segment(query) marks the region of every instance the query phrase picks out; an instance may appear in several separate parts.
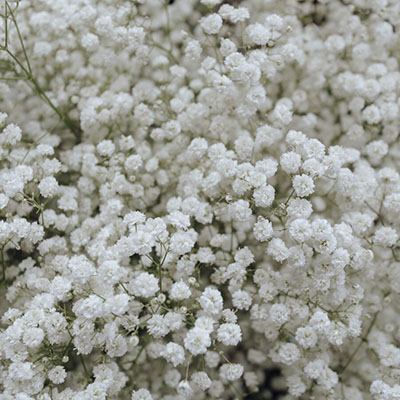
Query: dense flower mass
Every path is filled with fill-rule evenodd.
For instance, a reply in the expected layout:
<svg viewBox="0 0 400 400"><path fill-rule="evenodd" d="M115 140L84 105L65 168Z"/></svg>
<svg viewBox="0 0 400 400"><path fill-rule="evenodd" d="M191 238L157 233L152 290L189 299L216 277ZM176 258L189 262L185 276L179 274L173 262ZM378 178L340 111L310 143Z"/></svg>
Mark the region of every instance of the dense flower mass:
<svg viewBox="0 0 400 400"><path fill-rule="evenodd" d="M6 0L0 4L0 317L0 400L158 400L215 399L400 400L400 2L396 0L34 0Z"/></svg>

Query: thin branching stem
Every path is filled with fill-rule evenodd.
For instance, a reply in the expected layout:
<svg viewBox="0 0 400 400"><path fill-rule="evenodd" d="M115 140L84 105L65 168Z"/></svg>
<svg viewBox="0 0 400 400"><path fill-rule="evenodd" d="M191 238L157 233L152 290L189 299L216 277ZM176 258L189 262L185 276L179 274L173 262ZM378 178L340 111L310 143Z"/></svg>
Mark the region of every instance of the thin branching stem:
<svg viewBox="0 0 400 400"><path fill-rule="evenodd" d="M4 256L4 247L2 247L0 251L0 255L2 267L2 281L5 282L6 280L6 268Z"/></svg>
<svg viewBox="0 0 400 400"><path fill-rule="evenodd" d="M8 9L10 15L14 26L15 26L17 33L20 45L24 55L29 73L32 75L32 70L28 55L27 54L26 47L25 47L21 32L14 13L7 1L6 2L6 10Z"/></svg>
<svg viewBox="0 0 400 400"><path fill-rule="evenodd" d="M7 48L8 48L8 12L7 1L5 1L5 8L4 25L5 34L4 43L4 47Z"/></svg>
<svg viewBox="0 0 400 400"><path fill-rule="evenodd" d="M357 346L351 354L344 365L339 369L339 374L342 375L346 370L352 362L360 349L362 345L362 344L367 342L367 339L376 321L379 312L376 312L373 317L367 329L367 330L360 340L360 341Z"/></svg>
<svg viewBox="0 0 400 400"><path fill-rule="evenodd" d="M7 80L25 80L30 83L30 85L35 93L48 105L63 122L68 129L74 133L79 142L81 138L81 131L78 125L66 114L59 109L49 97L44 90L33 73L32 68L20 29L14 11L7 1L5 1L5 14L3 14L5 35L4 46L0 46L0 51L4 51L14 62L19 67L22 72L22 76L6 77L1 77L0 79ZM9 18L16 29L19 43L24 57L24 62L20 60L14 52L10 50L9 43Z"/></svg>

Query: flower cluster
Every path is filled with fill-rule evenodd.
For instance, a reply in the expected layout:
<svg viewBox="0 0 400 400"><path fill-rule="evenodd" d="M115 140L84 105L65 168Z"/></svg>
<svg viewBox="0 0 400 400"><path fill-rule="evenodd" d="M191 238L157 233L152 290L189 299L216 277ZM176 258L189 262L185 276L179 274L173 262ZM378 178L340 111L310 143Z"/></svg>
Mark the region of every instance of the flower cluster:
<svg viewBox="0 0 400 400"><path fill-rule="evenodd" d="M400 2L396 0L174 0L39 0L32 2L6 0L1 6L0 23L0 296L0 400L146 400L261 399L394 400L400 398Z"/></svg>

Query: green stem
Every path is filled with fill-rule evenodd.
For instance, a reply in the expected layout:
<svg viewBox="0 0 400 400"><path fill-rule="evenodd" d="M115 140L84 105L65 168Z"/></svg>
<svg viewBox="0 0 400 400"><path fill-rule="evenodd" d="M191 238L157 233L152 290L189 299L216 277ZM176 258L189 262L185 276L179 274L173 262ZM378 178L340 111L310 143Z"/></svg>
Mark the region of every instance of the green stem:
<svg viewBox="0 0 400 400"><path fill-rule="evenodd" d="M367 339L376 321L378 315L377 311L374 315L372 320L366 332L361 339L359 343L355 349L351 354L349 358L345 364L340 368L339 374L342 375L351 363L355 357L362 345L362 344L367 342Z"/></svg>
<svg viewBox="0 0 400 400"><path fill-rule="evenodd" d="M6 269L4 257L4 247L2 247L0 252L0 256L2 267L2 281L5 282L6 280Z"/></svg>
<svg viewBox="0 0 400 400"><path fill-rule="evenodd" d="M163 290L162 283L162 264L160 263L158 267L159 280L160 284L160 292L164 291Z"/></svg>
<svg viewBox="0 0 400 400"><path fill-rule="evenodd" d="M81 133L80 129L76 126L76 123L72 121L69 117L58 109L40 86L35 78L31 75L30 74L31 81L35 91L38 93L39 97L41 97L48 105L59 117L64 123L67 127L69 129L76 135L79 141L80 141L81 137Z"/></svg>
<svg viewBox="0 0 400 400"><path fill-rule="evenodd" d="M5 37L4 46L0 46L0 50L4 50L19 67L21 69L25 76L20 78L29 81L34 91L58 116L62 120L66 127L74 133L77 138L78 142L81 140L81 131L79 126L67 115L60 110L47 95L34 76L22 35L20 30L14 13L7 1L5 1L5 8L4 23ZM8 23L8 16L11 16L12 22L16 29L19 41L24 57L26 63L26 67L23 63L8 47L8 34L9 30ZM12 79L11 77L6 79Z"/></svg>
<svg viewBox="0 0 400 400"><path fill-rule="evenodd" d="M9 47L8 46L8 19L7 8L8 10L7 4L8 4L6 0L5 2L5 13L4 20L5 40L4 38L5 48Z"/></svg>
<svg viewBox="0 0 400 400"><path fill-rule="evenodd" d="M32 74L32 70L29 59L27 55L27 54L23 39L18 25L13 11L7 1L6 2L6 9L8 8L10 14L14 25L16 29L20 44L25 58L29 73Z"/></svg>
<svg viewBox="0 0 400 400"><path fill-rule="evenodd" d="M90 375L85 363L83 356L80 353L79 358L82 364L88 383L90 380Z"/></svg>

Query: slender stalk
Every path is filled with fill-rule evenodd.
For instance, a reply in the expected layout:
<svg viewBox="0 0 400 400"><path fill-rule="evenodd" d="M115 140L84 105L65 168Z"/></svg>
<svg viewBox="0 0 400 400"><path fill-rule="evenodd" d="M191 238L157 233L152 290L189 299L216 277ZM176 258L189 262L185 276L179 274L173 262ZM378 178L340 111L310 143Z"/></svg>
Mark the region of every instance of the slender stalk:
<svg viewBox="0 0 400 400"><path fill-rule="evenodd" d="M18 25L13 11L7 1L6 2L6 10L8 7L8 9L14 25L16 29L20 44L25 58L29 73L32 74L32 70L28 56L26 50L22 36Z"/></svg>
<svg viewBox="0 0 400 400"><path fill-rule="evenodd" d="M160 292L164 291L163 290L162 283L162 277L163 279L162 272L162 267L161 262L158 267L159 280L160 286Z"/></svg>
<svg viewBox="0 0 400 400"><path fill-rule="evenodd" d="M5 282L6 280L6 269L4 257L4 247L2 247L0 252L0 256L2 267L2 281Z"/></svg>
<svg viewBox="0 0 400 400"><path fill-rule="evenodd" d="M371 322L362 338L357 346L351 354L346 363L340 368L339 373L339 374L343 374L348 367L354 359L360 349L362 345L362 344L367 342L367 339L376 321L378 314L378 312L376 312L373 317Z"/></svg>
<svg viewBox="0 0 400 400"><path fill-rule="evenodd" d="M80 353L79 358L80 360L82 365L88 382L90 381L90 375L85 363L83 356Z"/></svg>
<svg viewBox="0 0 400 400"><path fill-rule="evenodd" d="M171 37L170 39L171 28L169 11L168 6L168 1L163 0L163 6L165 11L166 17L166 25L167 35L170 41ZM170 43L170 47L172 50L172 43Z"/></svg>
<svg viewBox="0 0 400 400"><path fill-rule="evenodd" d="M4 43L4 47L7 48L8 46L8 12L7 1L5 1L5 10L4 25L5 34Z"/></svg>
<svg viewBox="0 0 400 400"><path fill-rule="evenodd" d="M28 81L34 91L57 115L63 122L67 128L73 132L79 142L81 138L81 131L79 126L67 115L61 111L47 95L33 74L32 68L29 59L22 35L20 30L13 10L7 1L5 1L4 27L5 35L4 46L0 46L0 51L5 51L8 55L22 71L23 75L22 77L17 76L13 77L2 77L1 79L15 80L19 79ZM9 48L9 16L15 28L17 33L19 43L22 50L26 67L24 64Z"/></svg>

